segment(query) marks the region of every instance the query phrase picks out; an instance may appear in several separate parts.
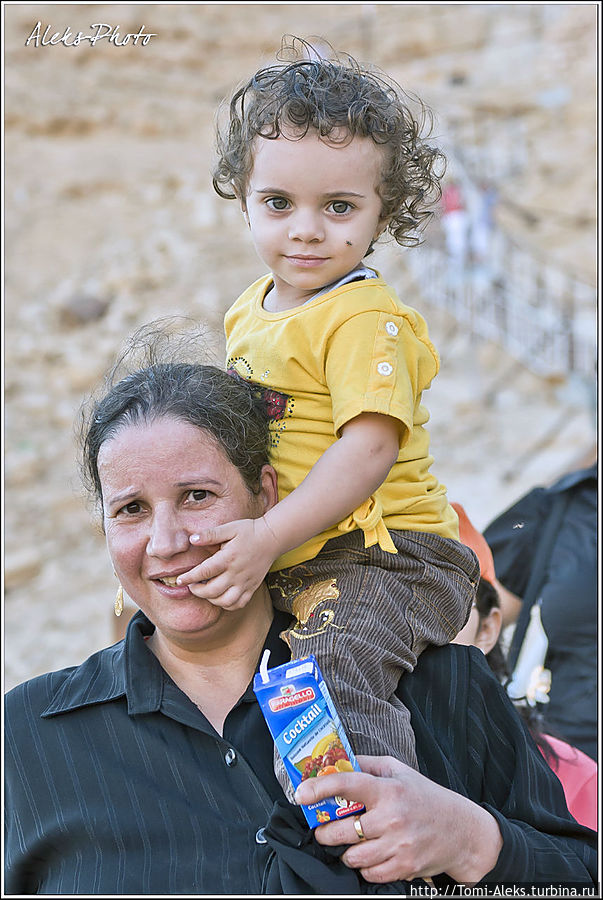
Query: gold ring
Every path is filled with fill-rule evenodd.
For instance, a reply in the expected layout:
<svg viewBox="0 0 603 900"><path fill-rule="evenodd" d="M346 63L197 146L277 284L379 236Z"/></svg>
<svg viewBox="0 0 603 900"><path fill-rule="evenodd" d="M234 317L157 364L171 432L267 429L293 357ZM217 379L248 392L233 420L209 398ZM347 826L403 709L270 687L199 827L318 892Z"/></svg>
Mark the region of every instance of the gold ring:
<svg viewBox="0 0 603 900"><path fill-rule="evenodd" d="M356 815L353 820L354 827L358 836L359 840L362 841L366 840L366 837L363 831L362 826L360 820L360 815Z"/></svg>

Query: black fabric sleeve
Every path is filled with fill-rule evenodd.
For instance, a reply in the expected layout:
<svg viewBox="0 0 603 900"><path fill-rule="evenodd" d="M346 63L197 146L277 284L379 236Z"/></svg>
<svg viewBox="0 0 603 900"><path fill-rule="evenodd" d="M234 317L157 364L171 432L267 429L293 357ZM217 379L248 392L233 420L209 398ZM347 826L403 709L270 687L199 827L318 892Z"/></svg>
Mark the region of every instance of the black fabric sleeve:
<svg viewBox="0 0 603 900"><path fill-rule="evenodd" d="M561 784L544 759L508 697L490 670L482 653L475 648L449 645L443 648L429 648L420 657L414 673L402 677L397 694L410 710L420 768L423 774L445 787L464 795L490 812L498 821L504 843L496 866L483 878L483 883L566 883L593 884L597 874L596 833L576 823L568 812Z"/></svg>
<svg viewBox="0 0 603 900"><path fill-rule="evenodd" d="M497 864L482 881L495 883L514 882L541 884L565 883L594 884L597 878L596 833L578 824L568 812L562 785L545 760L507 695L492 675L479 651L472 650L470 654L469 697L467 708L467 746L469 758L469 796L490 812L497 819L504 842Z"/></svg>

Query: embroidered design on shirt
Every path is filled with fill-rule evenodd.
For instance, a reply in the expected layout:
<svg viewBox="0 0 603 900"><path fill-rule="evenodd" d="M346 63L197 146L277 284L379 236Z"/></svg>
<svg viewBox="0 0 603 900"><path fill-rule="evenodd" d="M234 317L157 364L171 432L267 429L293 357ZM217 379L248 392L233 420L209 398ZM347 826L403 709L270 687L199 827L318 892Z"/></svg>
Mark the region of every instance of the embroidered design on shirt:
<svg viewBox="0 0 603 900"><path fill-rule="evenodd" d="M236 357L228 360L227 365L227 371L229 375L243 380L252 385L254 396L261 403L270 422L271 436L271 442L273 447L277 446L280 440L280 432L284 430L286 426L284 419L292 416L295 403L294 398L273 388L263 386L252 379L253 370L250 364L242 357ZM236 366L246 369L246 376L241 375ZM262 379L269 374L269 369L262 375Z"/></svg>

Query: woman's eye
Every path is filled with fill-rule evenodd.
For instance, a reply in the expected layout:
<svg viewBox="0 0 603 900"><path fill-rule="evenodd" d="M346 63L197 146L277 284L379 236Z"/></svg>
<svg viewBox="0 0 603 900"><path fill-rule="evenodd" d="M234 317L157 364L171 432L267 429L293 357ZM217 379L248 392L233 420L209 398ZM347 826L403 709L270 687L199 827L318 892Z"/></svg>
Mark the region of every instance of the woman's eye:
<svg viewBox="0 0 603 900"><path fill-rule="evenodd" d="M266 202L268 206L272 209L276 211L283 211L287 209L289 205L289 201L283 197L272 197L274 198L269 198Z"/></svg>
<svg viewBox="0 0 603 900"><path fill-rule="evenodd" d="M120 512L125 513L129 515L135 515L139 513L141 509L140 503L134 501L130 503L121 508Z"/></svg>
<svg viewBox="0 0 603 900"><path fill-rule="evenodd" d="M203 489L194 489L189 492L190 499L196 502L202 502L208 498L211 492Z"/></svg>
<svg viewBox="0 0 603 900"><path fill-rule="evenodd" d="M331 208L333 212L340 215L349 212L352 208L351 204L346 201L332 201Z"/></svg>

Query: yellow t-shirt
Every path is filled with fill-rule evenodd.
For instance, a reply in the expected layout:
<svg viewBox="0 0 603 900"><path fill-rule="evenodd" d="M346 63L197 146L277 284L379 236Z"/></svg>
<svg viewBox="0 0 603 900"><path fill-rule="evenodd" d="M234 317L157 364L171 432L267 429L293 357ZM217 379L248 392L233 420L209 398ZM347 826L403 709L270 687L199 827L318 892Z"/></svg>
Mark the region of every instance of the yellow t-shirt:
<svg viewBox="0 0 603 900"><path fill-rule="evenodd" d="M439 369L439 357L429 338L426 323L414 309L402 303L381 277L347 283L290 310L270 313L263 308L263 299L273 280L268 274L251 285L226 313L227 368L259 386L269 415L272 435L272 462L278 473L279 500L296 488L322 454L336 441L341 427L362 412L375 412L392 416L402 423L399 455L384 484L350 517L275 560L272 571L315 557L327 540L357 528L364 530L366 547L378 542L383 549L395 552L387 528L426 531L458 540L458 517L447 500L445 487L428 471L434 459L429 454L429 436L424 426L430 417L420 399Z"/></svg>

